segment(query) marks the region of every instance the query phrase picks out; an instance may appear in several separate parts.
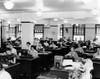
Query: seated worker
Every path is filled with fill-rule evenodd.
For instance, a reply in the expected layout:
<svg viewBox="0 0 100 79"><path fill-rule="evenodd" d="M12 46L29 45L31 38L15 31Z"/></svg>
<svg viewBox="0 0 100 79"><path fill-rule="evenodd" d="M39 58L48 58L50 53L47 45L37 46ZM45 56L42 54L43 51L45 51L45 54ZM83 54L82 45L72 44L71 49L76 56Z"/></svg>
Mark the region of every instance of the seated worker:
<svg viewBox="0 0 100 79"><path fill-rule="evenodd" d="M80 44L78 44L78 48L75 49L75 51L80 53L84 53L84 51Z"/></svg>
<svg viewBox="0 0 100 79"><path fill-rule="evenodd" d="M77 68L75 68L73 72L71 72L69 77L72 79L91 79L92 78L91 71L92 69L93 71L93 63L90 59L84 58L82 58L81 62L82 62L80 66Z"/></svg>
<svg viewBox="0 0 100 79"><path fill-rule="evenodd" d="M97 48L97 52L95 53L94 53L93 57L96 58L100 58L100 48Z"/></svg>
<svg viewBox="0 0 100 79"><path fill-rule="evenodd" d="M57 44L55 44L59 47L61 47L60 41L57 41Z"/></svg>
<svg viewBox="0 0 100 79"><path fill-rule="evenodd" d="M16 63L16 56L13 52L12 54L10 47L9 49L8 47L5 53L7 56L8 63L9 62L13 64Z"/></svg>
<svg viewBox="0 0 100 79"><path fill-rule="evenodd" d="M38 43L36 47L36 50L39 51L43 51L43 47L41 43Z"/></svg>
<svg viewBox="0 0 100 79"><path fill-rule="evenodd" d="M74 47L71 47L70 52L64 56L67 57L73 57L76 63L79 59L79 56L78 55L75 51Z"/></svg>
<svg viewBox="0 0 100 79"><path fill-rule="evenodd" d="M31 45L31 43L30 42L26 42L26 48L29 52L30 51Z"/></svg>
<svg viewBox="0 0 100 79"><path fill-rule="evenodd" d="M52 48L56 48L59 47L55 45L54 42L52 42L49 47Z"/></svg>
<svg viewBox="0 0 100 79"><path fill-rule="evenodd" d="M44 43L44 47L49 47L49 44L46 40Z"/></svg>
<svg viewBox="0 0 100 79"><path fill-rule="evenodd" d="M0 62L0 79L12 79L11 75L6 71L5 70L3 67L3 66Z"/></svg>
<svg viewBox="0 0 100 79"><path fill-rule="evenodd" d="M16 56L17 56L17 50L10 44L9 44L5 47L10 48L10 52Z"/></svg>
<svg viewBox="0 0 100 79"><path fill-rule="evenodd" d="M91 51L96 52L96 49L95 49L93 44L90 44L89 49Z"/></svg>
<svg viewBox="0 0 100 79"><path fill-rule="evenodd" d="M6 47L7 47L5 54L7 55L7 59L8 59L10 63L16 63L17 53L17 51L9 42Z"/></svg>
<svg viewBox="0 0 100 79"><path fill-rule="evenodd" d="M92 79L91 70L93 70L93 63L91 59L86 58L82 58L82 67L80 69L82 72L82 78L80 79L91 79L91 77Z"/></svg>
<svg viewBox="0 0 100 79"><path fill-rule="evenodd" d="M33 58L37 58L38 56L38 52L36 50L36 46L35 48L32 44L31 49L29 53Z"/></svg>

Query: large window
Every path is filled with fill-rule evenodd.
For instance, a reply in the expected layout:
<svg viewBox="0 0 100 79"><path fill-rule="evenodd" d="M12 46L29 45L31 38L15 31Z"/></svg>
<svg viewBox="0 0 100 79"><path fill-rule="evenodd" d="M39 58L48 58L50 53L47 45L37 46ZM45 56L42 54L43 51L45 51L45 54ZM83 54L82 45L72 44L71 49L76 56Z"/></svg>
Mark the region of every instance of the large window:
<svg viewBox="0 0 100 79"><path fill-rule="evenodd" d="M85 35L85 24L74 24L73 27L73 40L77 40L77 41L81 40L84 41L85 37L84 39Z"/></svg>
<svg viewBox="0 0 100 79"><path fill-rule="evenodd" d="M21 24L9 24L9 30L8 28L9 37L16 38L17 38L21 37Z"/></svg>
<svg viewBox="0 0 100 79"><path fill-rule="evenodd" d="M43 38L44 34L44 25L42 24L35 24L34 29L34 36L35 40L37 37L38 39Z"/></svg>
<svg viewBox="0 0 100 79"><path fill-rule="evenodd" d="M100 37L100 24L96 24L95 27L95 33L96 39L97 37L99 41Z"/></svg>

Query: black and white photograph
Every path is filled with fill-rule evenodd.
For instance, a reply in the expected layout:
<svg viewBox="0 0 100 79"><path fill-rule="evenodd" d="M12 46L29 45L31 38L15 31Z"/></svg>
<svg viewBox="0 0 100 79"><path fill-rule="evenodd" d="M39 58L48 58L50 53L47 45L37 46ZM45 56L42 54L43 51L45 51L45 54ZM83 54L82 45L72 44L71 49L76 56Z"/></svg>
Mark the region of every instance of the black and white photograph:
<svg viewBox="0 0 100 79"><path fill-rule="evenodd" d="M100 79L100 0L0 0L0 79Z"/></svg>

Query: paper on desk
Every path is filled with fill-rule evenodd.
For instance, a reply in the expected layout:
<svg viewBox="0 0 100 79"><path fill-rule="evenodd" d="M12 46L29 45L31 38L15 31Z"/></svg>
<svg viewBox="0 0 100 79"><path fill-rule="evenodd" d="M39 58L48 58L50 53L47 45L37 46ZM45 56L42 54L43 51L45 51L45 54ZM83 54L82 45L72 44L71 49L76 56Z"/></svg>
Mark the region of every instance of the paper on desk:
<svg viewBox="0 0 100 79"><path fill-rule="evenodd" d="M66 60L63 60L62 66L71 65L73 65L73 61L69 59L64 59Z"/></svg>
<svg viewBox="0 0 100 79"><path fill-rule="evenodd" d="M37 77L37 79L55 79L57 78L52 78L45 76L39 75L41 76Z"/></svg>
<svg viewBox="0 0 100 79"><path fill-rule="evenodd" d="M8 67L8 64L3 64L2 63L3 67Z"/></svg>

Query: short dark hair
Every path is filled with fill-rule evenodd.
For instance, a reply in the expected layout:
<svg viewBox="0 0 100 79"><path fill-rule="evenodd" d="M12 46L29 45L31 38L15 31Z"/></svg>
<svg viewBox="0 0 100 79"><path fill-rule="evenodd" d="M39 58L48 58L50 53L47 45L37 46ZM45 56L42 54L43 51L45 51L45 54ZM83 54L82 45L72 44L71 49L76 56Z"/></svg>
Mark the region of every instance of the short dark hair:
<svg viewBox="0 0 100 79"><path fill-rule="evenodd" d="M0 65L0 72L3 68L3 66L1 62Z"/></svg>
<svg viewBox="0 0 100 79"><path fill-rule="evenodd" d="M36 51L36 46L32 45L31 44L31 48L34 48Z"/></svg>
<svg viewBox="0 0 100 79"><path fill-rule="evenodd" d="M25 43L31 45L31 43L29 42L27 42Z"/></svg>

